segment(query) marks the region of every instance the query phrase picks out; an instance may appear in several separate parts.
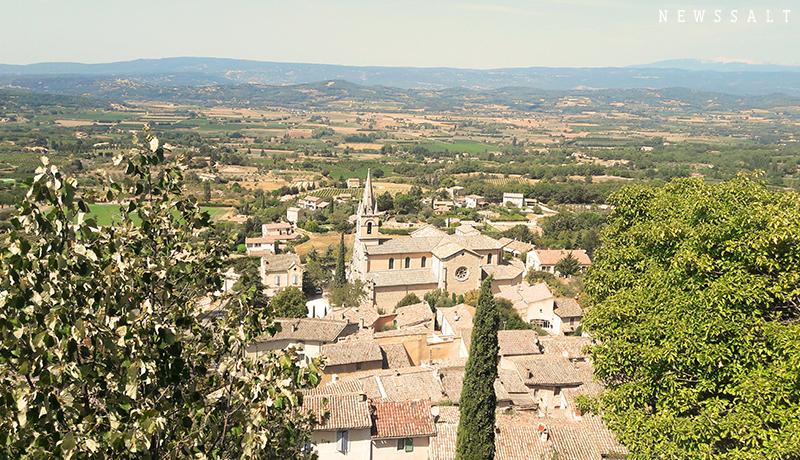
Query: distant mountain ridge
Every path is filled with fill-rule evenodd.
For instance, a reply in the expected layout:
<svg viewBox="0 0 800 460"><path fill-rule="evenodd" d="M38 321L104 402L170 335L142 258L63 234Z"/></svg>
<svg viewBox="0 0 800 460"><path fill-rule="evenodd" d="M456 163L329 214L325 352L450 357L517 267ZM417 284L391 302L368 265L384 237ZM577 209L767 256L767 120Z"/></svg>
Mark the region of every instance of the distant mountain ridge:
<svg viewBox="0 0 800 460"><path fill-rule="evenodd" d="M743 72L800 72L800 65L745 62L747 61L718 59L712 60L681 59L659 61L650 64L627 66L629 68L679 69L693 71Z"/></svg>
<svg viewBox="0 0 800 460"><path fill-rule="evenodd" d="M597 68L561 68L539 67L480 70L451 68L365 67L319 64L285 63L213 58L180 57L95 64L67 63L42 63L26 65L0 64L0 87L47 92L58 86L79 85L81 81L110 81L129 80L133 83L166 86L196 86L242 84L289 85L331 80L343 80L366 86L383 86L410 89L439 89L460 87L476 89L494 89L506 87L526 87L547 90L659 88L682 87L699 91L707 91L740 95L760 95L778 93L800 96L800 67L736 62L701 61L684 59L658 62L644 66Z"/></svg>

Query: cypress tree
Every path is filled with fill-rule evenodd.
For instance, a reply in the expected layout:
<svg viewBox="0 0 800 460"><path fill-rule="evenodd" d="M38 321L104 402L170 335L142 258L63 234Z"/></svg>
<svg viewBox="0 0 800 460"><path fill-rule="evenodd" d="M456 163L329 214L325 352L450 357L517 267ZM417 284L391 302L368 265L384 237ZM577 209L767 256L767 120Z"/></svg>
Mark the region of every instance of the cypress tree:
<svg viewBox="0 0 800 460"><path fill-rule="evenodd" d="M483 281L479 295L474 320L474 325L468 360L466 364L465 376L459 404L460 408L460 422L457 433L456 460L492 460L495 455L494 432L496 400L494 389L494 383L498 376L498 356L499 352L498 337L499 317L491 290L492 276Z"/></svg>
<svg viewBox="0 0 800 460"><path fill-rule="evenodd" d="M339 248L336 267L334 282L334 289L340 288L346 284L345 265L345 257L346 249L344 241L344 236L342 232Z"/></svg>

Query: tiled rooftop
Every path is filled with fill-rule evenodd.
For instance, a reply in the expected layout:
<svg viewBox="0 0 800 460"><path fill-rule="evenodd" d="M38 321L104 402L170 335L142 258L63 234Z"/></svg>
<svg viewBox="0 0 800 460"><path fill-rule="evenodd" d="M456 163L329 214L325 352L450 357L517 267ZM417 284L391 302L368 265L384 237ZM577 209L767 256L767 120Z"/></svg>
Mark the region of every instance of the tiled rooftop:
<svg viewBox="0 0 800 460"><path fill-rule="evenodd" d="M458 335L459 331L464 328L473 328L473 319L475 311L475 307L470 306L466 304L460 304L453 307L439 309L443 317L454 330L455 334ZM455 320L457 316L459 320Z"/></svg>
<svg viewBox="0 0 800 460"><path fill-rule="evenodd" d="M575 298L555 298L554 303L554 314L555 314L562 318L576 317L580 317L583 315L583 311Z"/></svg>
<svg viewBox="0 0 800 460"><path fill-rule="evenodd" d="M576 386L582 383L581 377L573 363L563 357L542 355L544 356L522 357L513 357L507 358L513 361L519 373L526 385L533 386Z"/></svg>
<svg viewBox="0 0 800 460"><path fill-rule="evenodd" d="M294 253L287 253L283 254L275 254L262 256L262 264L265 273L281 271L285 271L295 265L300 265L300 259L298 255Z"/></svg>
<svg viewBox="0 0 800 460"><path fill-rule="evenodd" d="M498 332L498 340L501 356L537 355L541 354L539 347L539 337L535 330L502 330Z"/></svg>
<svg viewBox="0 0 800 460"><path fill-rule="evenodd" d="M400 438L437 435L431 410L430 400L414 400L373 402L373 417L374 423L371 434L371 438Z"/></svg>
<svg viewBox="0 0 800 460"><path fill-rule="evenodd" d="M539 283L531 285L524 281L520 285L503 287L496 297L504 298L512 302L516 308L525 307L531 303L552 298L554 297L545 283Z"/></svg>
<svg viewBox="0 0 800 460"><path fill-rule="evenodd" d="M401 343L387 343L380 346L383 356L383 367L386 369L396 369L414 366L409 357L405 346Z"/></svg>
<svg viewBox="0 0 800 460"><path fill-rule="evenodd" d="M564 258L570 253L571 253L573 257L577 259L581 265L590 265L591 261L584 250L535 250L536 254L539 260L542 265L554 265L559 261Z"/></svg>
<svg viewBox="0 0 800 460"><path fill-rule="evenodd" d="M522 275L523 270L511 264L504 264L500 265L481 265L481 269L488 275L493 276L495 280L512 280Z"/></svg>
<svg viewBox="0 0 800 460"><path fill-rule="evenodd" d="M422 268L418 269L402 269L375 271L366 273L366 280L374 282L376 286L380 287L385 286L399 286L421 284L438 284L438 278L430 268Z"/></svg>
<svg viewBox="0 0 800 460"><path fill-rule="evenodd" d="M257 342L268 342L284 340L328 342L334 342L343 332L348 323L344 321L337 321L324 319L310 318L278 318L274 321L281 324L282 330L278 332L273 336L264 336L258 339Z"/></svg>
<svg viewBox="0 0 800 460"><path fill-rule="evenodd" d="M589 355L583 352L583 348L591 344L591 338L579 336L547 336L539 338L544 347L546 355L567 357L569 359L588 359Z"/></svg>
<svg viewBox="0 0 800 460"><path fill-rule="evenodd" d="M327 365L331 366L378 361L382 361L382 355L380 347L376 340L359 340L349 341L328 344L321 346L321 354L328 359Z"/></svg>
<svg viewBox="0 0 800 460"><path fill-rule="evenodd" d="M324 319L341 320L345 320L350 323L359 324L362 317L364 320L365 327L372 327L379 316L377 311L372 305L362 305L358 307L342 308L332 310Z"/></svg>
<svg viewBox="0 0 800 460"><path fill-rule="evenodd" d="M315 429L319 431L331 431L343 429L357 429L370 428L372 424L369 403L363 395L355 394L346 394L342 395L314 396L306 396L303 400L302 410L317 414L318 420L322 420L324 414L327 410L330 414L327 421ZM328 404L324 404L327 398Z"/></svg>
<svg viewBox="0 0 800 460"><path fill-rule="evenodd" d="M418 325L430 323L433 319L433 313L427 302L423 301L423 302L402 307L396 309L396 319L398 328L406 328Z"/></svg>

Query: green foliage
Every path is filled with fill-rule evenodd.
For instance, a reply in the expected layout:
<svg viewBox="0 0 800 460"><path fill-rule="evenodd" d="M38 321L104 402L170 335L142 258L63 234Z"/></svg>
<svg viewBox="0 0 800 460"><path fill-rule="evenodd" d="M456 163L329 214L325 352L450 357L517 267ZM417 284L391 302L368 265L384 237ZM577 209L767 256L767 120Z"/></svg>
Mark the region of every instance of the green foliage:
<svg viewBox="0 0 800 460"><path fill-rule="evenodd" d="M135 199L120 208L120 217L114 226L99 227L87 216L89 191L77 189L76 180L45 164L29 182L30 194L19 206L15 227L1 253L0 264L0 439L3 458L26 459L63 458L172 459L207 458L299 458L302 445L309 440L312 419L296 411L302 399L298 389L318 384L317 361L306 367L297 366L295 354L269 354L257 363L243 359L245 345L257 337L276 332L267 308L253 304L251 291L230 299L222 296L220 310L203 312L199 299L222 288L221 271L227 254L223 244L192 241L192 233L211 224L208 214L201 212L194 197L181 195L181 168L175 164L153 171L165 158L155 139L147 139L151 148L131 158L117 157L132 179L129 189L113 182L103 199L118 199L123 191Z"/></svg>
<svg viewBox="0 0 800 460"><path fill-rule="evenodd" d="M795 193L772 193L752 177L740 176L734 180L713 186L694 179L675 180L662 189L628 187L610 199L615 207L603 236L605 243L585 282L593 304L582 324L595 338L591 353L597 377L608 387L596 400L584 401L583 406L604 412L608 425L631 451L633 458L661 458L784 459L800 457L800 413L800 387L796 376L800 375L800 310L800 253L797 236L800 232L800 197Z"/></svg>
<svg viewBox="0 0 800 460"><path fill-rule="evenodd" d="M363 282L360 280L355 280L352 282L348 282L338 287L334 287L333 291L330 298L330 303L334 308L351 307L357 307L366 299L367 295Z"/></svg>
<svg viewBox="0 0 800 460"><path fill-rule="evenodd" d="M495 298L494 300L496 309L498 313L500 329L505 330L516 330L533 329L533 325L523 320L513 306L512 302L503 298Z"/></svg>
<svg viewBox="0 0 800 460"><path fill-rule="evenodd" d="M410 293L405 296L396 304L395 309L402 307L416 304L421 302L415 293Z"/></svg>
<svg viewBox="0 0 800 460"><path fill-rule="evenodd" d="M570 277L579 274L581 269L580 262L574 256L572 252L568 252L566 256L560 260L555 264L555 269L561 276L569 278Z"/></svg>
<svg viewBox="0 0 800 460"><path fill-rule="evenodd" d="M306 297L304 293L296 287L291 286L282 289L271 299L270 304L274 311L274 313L277 317L292 318L303 318L307 316L308 312L306 305Z"/></svg>
<svg viewBox="0 0 800 460"><path fill-rule="evenodd" d="M336 267L334 275L334 289L340 288L346 284L346 270L345 263L346 247L344 241L344 234L341 234L340 242L337 255L337 260Z"/></svg>
<svg viewBox="0 0 800 460"><path fill-rule="evenodd" d="M424 295L424 299L430 306L433 311L439 308L445 308L454 306L457 299L455 299L445 290L438 288L434 290L429 292Z"/></svg>
<svg viewBox="0 0 800 460"><path fill-rule="evenodd" d="M525 280L530 284L535 284L543 282L547 284L548 287L555 297L572 297L576 294L571 288L563 283L551 273L544 271L538 271L530 270L526 276Z"/></svg>
<svg viewBox="0 0 800 460"><path fill-rule="evenodd" d="M493 459L495 454L494 435L496 397L493 384L499 374L497 369L499 348L497 335L499 319L491 289L492 276L483 281L474 318L474 325L468 360L466 364L464 382L460 400L460 423L458 427L456 447L456 460L473 460Z"/></svg>

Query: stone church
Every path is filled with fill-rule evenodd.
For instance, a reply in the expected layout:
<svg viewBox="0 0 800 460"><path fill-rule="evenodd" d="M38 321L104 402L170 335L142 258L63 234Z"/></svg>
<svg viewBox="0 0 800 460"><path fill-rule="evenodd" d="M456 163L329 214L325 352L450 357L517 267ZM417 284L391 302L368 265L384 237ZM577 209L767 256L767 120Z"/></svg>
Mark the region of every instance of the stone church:
<svg viewBox="0 0 800 460"><path fill-rule="evenodd" d="M503 287L518 284L522 281L523 269L503 262L503 244L496 240L476 232L469 235L450 235L431 226L427 225L415 231L408 237L388 239L380 237L378 230L382 213L378 212L376 200L373 191L370 172L368 172L363 195L356 212L355 239L349 274L350 278L364 280L372 305L391 312L396 303L406 295L412 293L421 298L428 292L438 288L457 295L479 288L482 280L490 275L494 276L492 289L495 294Z"/></svg>

